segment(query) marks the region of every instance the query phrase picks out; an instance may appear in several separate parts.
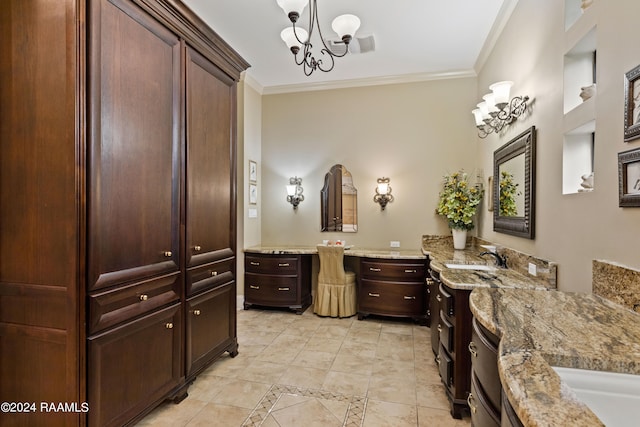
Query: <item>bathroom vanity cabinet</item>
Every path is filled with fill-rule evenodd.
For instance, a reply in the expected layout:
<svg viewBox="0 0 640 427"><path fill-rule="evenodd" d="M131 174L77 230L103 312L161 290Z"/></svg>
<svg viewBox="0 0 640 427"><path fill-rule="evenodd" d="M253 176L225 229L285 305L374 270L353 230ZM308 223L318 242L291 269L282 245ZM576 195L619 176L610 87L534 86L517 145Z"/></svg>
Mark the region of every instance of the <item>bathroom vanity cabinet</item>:
<svg viewBox="0 0 640 427"><path fill-rule="evenodd" d="M476 426L497 427L501 426L502 394L502 387L500 381L497 364L497 357L499 338L487 330L473 318L472 325L472 337L468 347L471 358L471 386L468 403L470 409L472 424Z"/></svg>
<svg viewBox="0 0 640 427"><path fill-rule="evenodd" d="M440 282L438 294L436 295L440 308L436 327L439 341L436 359L442 381L445 386L446 393L451 405L451 415L458 419L462 418L462 412L468 409L467 399L470 391L470 378L471 362L468 347L471 340L471 314L468 300L471 290L452 289Z"/></svg>
<svg viewBox="0 0 640 427"><path fill-rule="evenodd" d="M273 254L245 253L245 278L244 293L245 297L244 308L248 309L253 305L277 307L287 307L293 310L298 314L302 314L312 302L311 287L311 254Z"/></svg>
<svg viewBox="0 0 640 427"><path fill-rule="evenodd" d="M410 317L419 323L426 325L428 321L428 304L426 278L427 267L425 259L395 259L361 258L360 263L360 274L358 280L358 316L360 320L371 314L390 316Z"/></svg>

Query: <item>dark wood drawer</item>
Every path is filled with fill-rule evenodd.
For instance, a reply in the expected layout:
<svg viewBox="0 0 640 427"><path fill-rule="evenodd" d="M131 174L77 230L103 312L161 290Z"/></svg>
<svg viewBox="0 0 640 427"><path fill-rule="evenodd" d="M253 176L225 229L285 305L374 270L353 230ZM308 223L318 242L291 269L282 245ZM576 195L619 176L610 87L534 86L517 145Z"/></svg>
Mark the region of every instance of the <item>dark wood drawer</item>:
<svg viewBox="0 0 640 427"><path fill-rule="evenodd" d="M472 324L472 338L469 347L471 357L473 372L485 393L487 398L493 406L499 412L501 408L501 386L497 364L497 337L487 331L473 319Z"/></svg>
<svg viewBox="0 0 640 427"><path fill-rule="evenodd" d="M191 296L208 289L212 289L218 286L234 281L235 258L230 258L224 260L204 265L199 267L188 269L186 279L186 288L187 296Z"/></svg>
<svg viewBox="0 0 640 427"><path fill-rule="evenodd" d="M360 293L358 297L359 306L358 311L370 311L379 314L415 316L423 315L426 311L426 291L424 283L420 282L409 283L401 282L386 282L362 279L361 284Z"/></svg>
<svg viewBox="0 0 640 427"><path fill-rule="evenodd" d="M360 272L363 278L375 280L385 280L417 282L423 281L426 273L426 267L424 262L415 262L404 260L378 260L366 259L361 261Z"/></svg>
<svg viewBox="0 0 640 427"><path fill-rule="evenodd" d="M257 273L281 275L296 275L298 272L298 258L294 256L267 256L263 255L259 256L254 256L246 255L245 262L245 271L248 273Z"/></svg>
<svg viewBox="0 0 640 427"><path fill-rule="evenodd" d="M455 316L455 298L452 292L449 292L444 285L440 284L439 288L440 300L440 305L441 309L446 315L451 316Z"/></svg>
<svg viewBox="0 0 640 427"><path fill-rule="evenodd" d="M438 326L439 331L440 335L440 342L450 354L455 351L454 345L455 329L454 325L447 320L442 311L441 310L440 317L440 322Z"/></svg>
<svg viewBox="0 0 640 427"><path fill-rule="evenodd" d="M180 273L174 273L111 290L92 294L89 297L89 334L93 334L104 329L152 311L179 299L181 294L180 287Z"/></svg>
<svg viewBox="0 0 640 427"><path fill-rule="evenodd" d="M472 372L471 379L471 391L467 400L471 415L471 422L473 426L484 427L500 427L501 423L500 418L500 412L498 412L488 400L476 376Z"/></svg>
<svg viewBox="0 0 640 427"><path fill-rule="evenodd" d="M440 345L438 355L436 359L441 379L447 387L451 387L453 384L454 362L442 345Z"/></svg>
<svg viewBox="0 0 640 427"><path fill-rule="evenodd" d="M245 276L245 300L251 304L268 305L287 306L295 303L297 299L297 279L294 277L285 277L246 273Z"/></svg>

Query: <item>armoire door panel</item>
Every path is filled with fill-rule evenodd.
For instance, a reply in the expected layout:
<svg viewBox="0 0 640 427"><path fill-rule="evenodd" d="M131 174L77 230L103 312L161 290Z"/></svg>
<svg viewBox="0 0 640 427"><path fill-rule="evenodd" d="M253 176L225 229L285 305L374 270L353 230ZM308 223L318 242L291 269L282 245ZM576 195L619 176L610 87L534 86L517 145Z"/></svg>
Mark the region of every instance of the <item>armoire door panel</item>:
<svg viewBox="0 0 640 427"><path fill-rule="evenodd" d="M186 175L186 248L187 266L193 266L235 255L235 182L233 178L235 159L233 147L234 94L236 87L234 81L206 58L187 46L186 99L187 120L186 125L187 144Z"/></svg>
<svg viewBox="0 0 640 427"><path fill-rule="evenodd" d="M102 0L90 3L89 79L91 91L89 145L89 234L88 238L89 268L89 289L96 289L169 271L177 271L179 267L180 170L181 74L180 41L176 36L131 3L123 0Z"/></svg>

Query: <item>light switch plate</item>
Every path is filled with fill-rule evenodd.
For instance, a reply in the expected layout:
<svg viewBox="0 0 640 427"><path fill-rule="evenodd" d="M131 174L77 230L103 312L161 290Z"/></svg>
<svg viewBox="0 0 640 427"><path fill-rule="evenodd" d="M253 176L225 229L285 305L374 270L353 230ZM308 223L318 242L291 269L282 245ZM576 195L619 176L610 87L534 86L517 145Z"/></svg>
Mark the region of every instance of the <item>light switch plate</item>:
<svg viewBox="0 0 640 427"><path fill-rule="evenodd" d="M530 275L536 276L537 274L537 266L533 263L529 263L528 266L528 271Z"/></svg>
<svg viewBox="0 0 640 427"><path fill-rule="evenodd" d="M393 248L400 248L400 241L390 241L390 247Z"/></svg>
<svg viewBox="0 0 640 427"><path fill-rule="evenodd" d="M251 218L257 218L258 214L257 213L257 209L253 208L249 208L248 211L248 217Z"/></svg>

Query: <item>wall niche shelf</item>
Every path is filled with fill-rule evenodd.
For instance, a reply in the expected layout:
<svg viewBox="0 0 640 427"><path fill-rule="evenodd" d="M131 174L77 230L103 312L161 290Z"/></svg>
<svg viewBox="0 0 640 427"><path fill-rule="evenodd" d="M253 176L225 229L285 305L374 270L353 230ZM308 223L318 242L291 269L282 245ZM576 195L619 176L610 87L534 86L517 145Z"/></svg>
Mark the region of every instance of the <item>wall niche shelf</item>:
<svg viewBox="0 0 640 427"><path fill-rule="evenodd" d="M592 120L564 135L562 167L563 167L563 194L570 194L588 192L593 191L593 188L589 190L582 187L582 176L587 175L593 172L594 153L595 143L595 120Z"/></svg>

